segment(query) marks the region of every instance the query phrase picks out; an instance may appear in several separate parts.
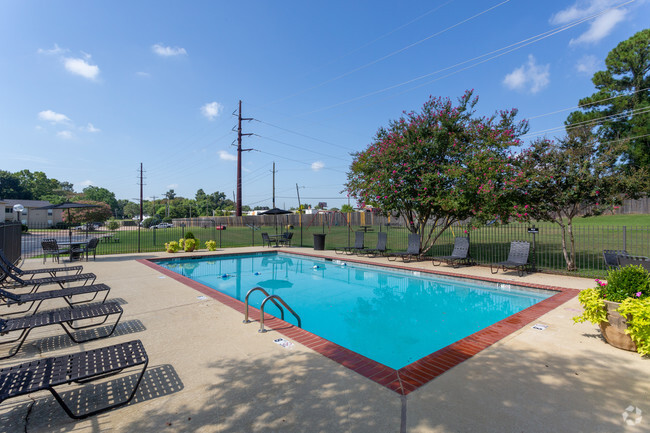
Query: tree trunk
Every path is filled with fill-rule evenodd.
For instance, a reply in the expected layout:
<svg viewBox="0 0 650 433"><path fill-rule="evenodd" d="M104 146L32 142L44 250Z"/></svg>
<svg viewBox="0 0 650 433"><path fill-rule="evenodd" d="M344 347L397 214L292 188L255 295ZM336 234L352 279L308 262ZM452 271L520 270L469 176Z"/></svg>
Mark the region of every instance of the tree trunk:
<svg viewBox="0 0 650 433"><path fill-rule="evenodd" d="M567 226L569 235L571 251L570 252L570 256L567 262L567 269L570 271L576 271L577 269L576 262L575 241L573 232L572 227L572 221L570 218Z"/></svg>

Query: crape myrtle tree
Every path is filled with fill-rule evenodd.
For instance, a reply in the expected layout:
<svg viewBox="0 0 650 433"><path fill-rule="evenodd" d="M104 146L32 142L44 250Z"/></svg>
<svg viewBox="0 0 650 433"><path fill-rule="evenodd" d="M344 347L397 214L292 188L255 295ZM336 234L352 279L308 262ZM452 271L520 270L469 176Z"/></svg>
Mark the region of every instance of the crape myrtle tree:
<svg viewBox="0 0 650 433"><path fill-rule="evenodd" d="M522 189L523 205L519 208L528 218L552 222L560 226L561 230L563 253L568 271L576 270L576 253L573 226L573 219L579 216L586 217L600 214L622 203L623 198L637 197L642 185L644 176L642 170L631 173L620 164L620 156L628 143L621 141L602 142L586 127L571 130L568 136L555 142L547 139L538 139L518 156L518 164L524 173L525 184Z"/></svg>
<svg viewBox="0 0 650 433"><path fill-rule="evenodd" d="M403 217L410 232L420 234L423 253L428 251L444 231L454 223L471 218L474 225L497 219L506 222L517 214L516 201L524 176L511 162L512 157L510 149L521 144L518 137L528 130L526 121L516 122L517 110L501 111L489 117L474 117L474 108L478 101L471 91L466 91L455 106L449 98L430 98L419 112L404 113L400 119L390 122L388 127L379 129L373 141L366 150L355 154L348 175L346 186L349 195L358 200L361 207L368 204L380 208L382 213Z"/></svg>

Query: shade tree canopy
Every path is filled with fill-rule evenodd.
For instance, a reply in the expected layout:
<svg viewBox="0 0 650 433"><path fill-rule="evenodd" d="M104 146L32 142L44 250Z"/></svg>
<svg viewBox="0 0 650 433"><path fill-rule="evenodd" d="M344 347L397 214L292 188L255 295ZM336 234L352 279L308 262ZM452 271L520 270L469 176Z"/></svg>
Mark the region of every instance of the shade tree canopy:
<svg viewBox="0 0 650 433"><path fill-rule="evenodd" d="M442 232L452 224L470 218L477 224L491 220L507 221L518 213L515 203L524 174L512 164L512 149L521 144L519 137L528 130L527 122L516 120L517 110L505 110L488 117L475 116L474 108L479 100L468 90L455 105L449 98L429 98L418 112L406 112L398 119L379 129L373 141L365 150L354 155L346 183L347 192L359 201L359 206L371 205L380 209L382 213L403 217L409 230L420 235L424 252L430 249Z"/></svg>

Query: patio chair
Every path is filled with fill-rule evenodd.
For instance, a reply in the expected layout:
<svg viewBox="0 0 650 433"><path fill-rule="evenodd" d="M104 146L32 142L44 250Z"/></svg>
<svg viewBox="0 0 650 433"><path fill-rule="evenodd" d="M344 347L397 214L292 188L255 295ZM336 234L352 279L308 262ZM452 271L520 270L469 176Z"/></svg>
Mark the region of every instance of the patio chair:
<svg viewBox="0 0 650 433"><path fill-rule="evenodd" d="M279 239L279 243L286 246L290 246L291 244L291 240L293 236L294 233L292 232L287 232L283 234L283 236Z"/></svg>
<svg viewBox="0 0 650 433"><path fill-rule="evenodd" d="M420 259L421 249L420 236L416 233L410 233L408 237L408 243L406 251L393 252L387 256L389 261L390 260L394 261L401 256L403 262L407 262L413 259Z"/></svg>
<svg viewBox="0 0 650 433"><path fill-rule="evenodd" d="M634 256L625 254L621 254L617 256L618 262L618 267L623 267L629 265L640 265L650 273L650 262L648 258L644 256Z"/></svg>
<svg viewBox="0 0 650 433"><path fill-rule="evenodd" d="M272 242L267 232L263 232L261 233L263 244L264 245L268 246L270 248Z"/></svg>
<svg viewBox="0 0 650 433"><path fill-rule="evenodd" d="M471 263L471 258L469 254L469 247L470 245L468 237L456 237L453 250L450 256L441 256L432 258L432 262L434 266L439 266L444 262L451 265L455 268L458 268L461 264L470 265Z"/></svg>
<svg viewBox="0 0 650 433"><path fill-rule="evenodd" d="M355 252L359 252L365 250L364 243L364 237L365 233L362 231L356 231L355 234L355 241L353 246L349 247L335 248L335 253L340 254L346 253L346 254L350 255Z"/></svg>
<svg viewBox="0 0 650 433"><path fill-rule="evenodd" d="M6 359L15 355L21 348L31 330L50 325L60 325L71 339L76 343L80 343L106 337L112 335L123 313L122 307L117 302L108 302L104 303L97 303L80 306L73 308L67 308L45 311L29 316L5 319L0 318L0 335L7 338L0 338L0 347L15 343L1 359ZM101 326L107 321L109 317L114 315L118 315L111 328L105 334L88 333L75 335L77 331ZM103 318L100 323L94 320ZM84 325L74 322L84 322Z"/></svg>
<svg viewBox="0 0 650 433"><path fill-rule="evenodd" d="M29 313L34 314L39 308L43 301L54 299L63 299L68 305L72 307L78 304L93 302L101 292L105 295L99 302L103 303L107 298L111 288L104 283L98 284L79 286L32 293L19 294L10 292L4 289L0 289L0 307L5 307L0 309L0 317ZM24 303L29 305L27 309L15 310L9 311L15 305L23 305ZM77 297L80 295L94 295L90 298L73 301L73 297ZM32 312L32 307L35 307Z"/></svg>
<svg viewBox="0 0 650 433"><path fill-rule="evenodd" d="M515 241L511 242L508 260L497 263L490 264L491 272L492 274L496 274L501 267L504 272L507 269L517 269L518 276L522 277L528 270L529 266L528 259L530 248L530 243L523 241Z"/></svg>
<svg viewBox="0 0 650 433"><path fill-rule="evenodd" d="M25 280L5 266L4 262L0 261L0 270L6 274L6 277L2 283L6 288L14 289L19 288L31 288L31 293L35 292L43 285L58 284L62 289L66 283L77 282L83 281L84 285L88 284L89 280L92 285L96 279L96 275L92 273L83 273L72 275L65 275L26 279ZM13 280L13 284L8 282L9 279Z"/></svg>
<svg viewBox="0 0 650 433"><path fill-rule="evenodd" d="M60 249L56 240L57 239L43 239L41 242L43 253L43 263L45 263L48 255L51 255L53 262L55 259L58 264L60 255L65 254L69 254L69 249Z"/></svg>
<svg viewBox="0 0 650 433"><path fill-rule="evenodd" d="M387 247L387 232L380 232L376 235L378 236L377 243L376 247L371 249L371 248L363 250L362 253L366 254L370 258L374 258L374 257L386 254L388 250Z"/></svg>
<svg viewBox="0 0 650 433"><path fill-rule="evenodd" d="M617 255L628 255L628 252L625 250L603 250L603 256L605 264L605 270L616 269L619 267L618 259Z"/></svg>
<svg viewBox="0 0 650 433"><path fill-rule="evenodd" d="M93 256L93 260L96 260L96 250L99 242L99 238L91 238L85 246L81 248L74 248L71 250L71 254L77 254L81 257L84 253L87 262L89 258L89 253L92 252Z"/></svg>
<svg viewBox="0 0 650 433"><path fill-rule="evenodd" d="M33 269L25 270L27 269L22 269L14 265L5 255L2 249L0 249L0 261L4 263L6 267L20 277L29 276L33 277L38 274L48 274L53 277L57 276L57 272L76 272L76 274L80 274L83 270L83 266L74 266L50 268ZM0 277L0 281L4 280L6 276L3 271L2 277Z"/></svg>
<svg viewBox="0 0 650 433"><path fill-rule="evenodd" d="M140 339L111 346L82 352L35 360L0 369L0 404L8 399L44 390L50 391L57 401L71 418L80 419L121 406L130 402L134 397L148 364L148 357ZM85 389L95 393L100 389L94 381L121 374L127 370L139 370L137 378L133 380L121 380L119 389L107 387L113 394L105 396L105 400L113 402L99 408L81 413L77 409L87 407L87 400L79 401L82 397L84 388L77 389L74 393L68 392L64 400L56 388L61 385L88 384ZM125 399L114 401L116 395L125 395ZM120 388L131 383L133 388L125 390ZM68 391L69 385L61 390ZM75 401L69 401L72 395Z"/></svg>

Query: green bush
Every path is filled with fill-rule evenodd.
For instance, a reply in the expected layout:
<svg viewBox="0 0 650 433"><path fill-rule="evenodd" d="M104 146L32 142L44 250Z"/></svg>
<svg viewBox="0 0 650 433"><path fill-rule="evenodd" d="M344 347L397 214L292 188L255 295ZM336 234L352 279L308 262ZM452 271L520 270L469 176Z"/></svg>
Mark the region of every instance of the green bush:
<svg viewBox="0 0 650 433"><path fill-rule="evenodd" d="M216 251L217 246L216 241L212 240L208 240L210 241L206 241L205 244L206 248L210 251Z"/></svg>
<svg viewBox="0 0 650 433"><path fill-rule="evenodd" d="M607 284L601 288L603 296L606 300L614 302L621 302L628 298L643 298L650 295L650 274L641 265L630 265L608 271Z"/></svg>
<svg viewBox="0 0 650 433"><path fill-rule="evenodd" d="M167 252L173 253L177 252L180 248L179 244L175 241L170 241L172 242L165 243L165 247Z"/></svg>
<svg viewBox="0 0 650 433"><path fill-rule="evenodd" d="M107 227L109 230L114 231L118 229L120 225L117 221L113 220L112 220L107 223Z"/></svg>
<svg viewBox="0 0 650 433"><path fill-rule="evenodd" d="M186 252L190 252L194 250L197 243L195 239L191 238L186 238L184 244L184 249Z"/></svg>
<svg viewBox="0 0 650 433"><path fill-rule="evenodd" d="M190 231L188 231L185 235L185 239L196 239L196 238L192 232Z"/></svg>

